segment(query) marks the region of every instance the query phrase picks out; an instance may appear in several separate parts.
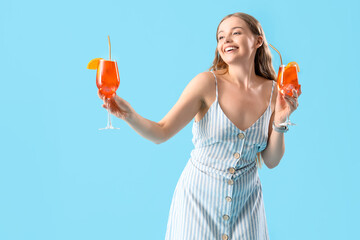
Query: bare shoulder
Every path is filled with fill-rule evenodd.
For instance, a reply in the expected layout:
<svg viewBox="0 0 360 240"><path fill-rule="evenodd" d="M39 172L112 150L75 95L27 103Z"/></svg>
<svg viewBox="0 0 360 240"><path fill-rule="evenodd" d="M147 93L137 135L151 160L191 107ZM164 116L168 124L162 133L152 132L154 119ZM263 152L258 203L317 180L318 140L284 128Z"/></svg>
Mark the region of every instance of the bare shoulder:
<svg viewBox="0 0 360 240"><path fill-rule="evenodd" d="M195 83L195 84L200 86L204 88L211 87L214 82L214 76L211 72L205 71L207 72L202 72L198 74L198 75L193 78L193 80Z"/></svg>
<svg viewBox="0 0 360 240"><path fill-rule="evenodd" d="M272 90L272 85L276 83L273 83L276 81L269 79L268 79L261 76L257 76L258 78L258 80L260 84L259 84L262 90L265 91L269 91L268 89Z"/></svg>
<svg viewBox="0 0 360 240"><path fill-rule="evenodd" d="M212 90L215 90L215 81L213 73L206 71L204 72L202 72L195 76L191 81L192 88L197 90L196 91L201 95L201 99L204 103L206 98L207 99L210 92L212 92Z"/></svg>

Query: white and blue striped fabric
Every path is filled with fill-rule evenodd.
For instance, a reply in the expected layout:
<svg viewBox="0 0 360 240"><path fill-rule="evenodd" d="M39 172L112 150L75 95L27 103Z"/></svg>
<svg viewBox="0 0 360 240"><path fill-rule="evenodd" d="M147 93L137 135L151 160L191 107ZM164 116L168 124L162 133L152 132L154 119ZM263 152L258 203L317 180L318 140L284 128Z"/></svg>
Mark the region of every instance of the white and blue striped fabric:
<svg viewBox="0 0 360 240"><path fill-rule="evenodd" d="M200 122L193 122L193 140L194 148L191 152L191 156L182 173L175 189L170 209L165 240L265 240L269 239L262 193L262 186L258 175L256 163L256 154L266 148L268 136L268 128L271 115L271 100L275 83L273 83L269 105L261 117L251 126L244 131L237 128L226 116L219 105L216 75L214 73L216 88L216 99Z"/></svg>

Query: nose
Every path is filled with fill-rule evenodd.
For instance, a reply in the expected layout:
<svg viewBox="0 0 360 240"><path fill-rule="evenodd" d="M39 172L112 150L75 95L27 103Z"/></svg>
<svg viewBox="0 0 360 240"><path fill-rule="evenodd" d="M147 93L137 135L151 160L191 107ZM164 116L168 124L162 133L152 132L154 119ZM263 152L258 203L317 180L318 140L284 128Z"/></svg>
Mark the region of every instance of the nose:
<svg viewBox="0 0 360 240"><path fill-rule="evenodd" d="M232 40L231 36L233 35L229 34L225 36L225 40L226 44L227 42L231 42Z"/></svg>

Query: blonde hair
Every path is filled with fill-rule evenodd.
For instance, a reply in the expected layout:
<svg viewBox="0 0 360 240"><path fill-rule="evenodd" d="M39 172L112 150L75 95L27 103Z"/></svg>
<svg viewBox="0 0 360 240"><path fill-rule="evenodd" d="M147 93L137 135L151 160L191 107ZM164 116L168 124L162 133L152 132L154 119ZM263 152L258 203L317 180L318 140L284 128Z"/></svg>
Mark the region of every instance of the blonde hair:
<svg viewBox="0 0 360 240"><path fill-rule="evenodd" d="M236 13L230 14L224 17L219 24L217 28L216 36L216 40L218 43L218 33L219 27L223 21L231 17L237 17L245 21L247 25L251 31L255 36L262 36L263 40L263 43L256 51L254 62L255 74L270 80L276 80L276 74L272 64L272 56L266 39L265 34L260 23L252 16L245 13L238 12ZM215 57L212 66L208 69L211 71L221 70L225 69L224 74L228 72L228 66L223 60L219 54L217 47L215 53ZM263 160L261 156L260 152L259 152L256 159L258 167L262 168L261 167Z"/></svg>

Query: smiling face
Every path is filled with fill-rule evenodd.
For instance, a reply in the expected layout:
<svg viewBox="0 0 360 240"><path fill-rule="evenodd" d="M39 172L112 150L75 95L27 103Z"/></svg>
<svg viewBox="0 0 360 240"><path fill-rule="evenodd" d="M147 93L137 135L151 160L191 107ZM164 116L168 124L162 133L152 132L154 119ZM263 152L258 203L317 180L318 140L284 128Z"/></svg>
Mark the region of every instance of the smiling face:
<svg viewBox="0 0 360 240"><path fill-rule="evenodd" d="M261 36L255 36L251 31L247 25L245 21L238 17L233 16L226 19L219 25L217 36L218 43L217 45L217 49L222 59L229 65L233 63L247 61L254 61L254 59L257 48L261 46L262 42Z"/></svg>

